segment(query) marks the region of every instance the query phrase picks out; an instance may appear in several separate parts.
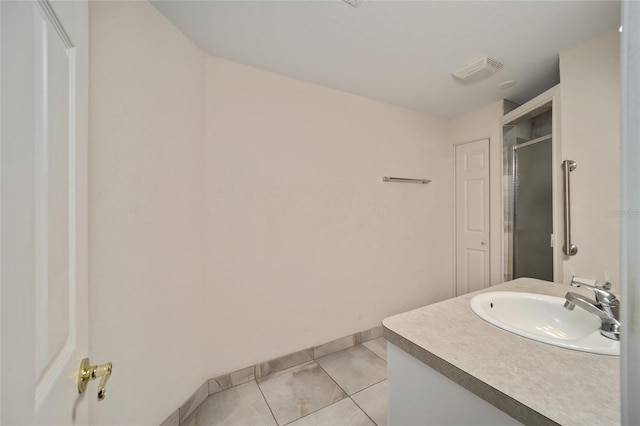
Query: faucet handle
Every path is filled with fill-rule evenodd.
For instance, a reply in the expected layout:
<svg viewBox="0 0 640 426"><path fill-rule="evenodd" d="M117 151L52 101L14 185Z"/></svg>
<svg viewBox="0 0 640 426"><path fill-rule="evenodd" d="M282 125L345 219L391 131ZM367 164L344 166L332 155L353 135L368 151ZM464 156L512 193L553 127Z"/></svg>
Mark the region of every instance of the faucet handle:
<svg viewBox="0 0 640 426"><path fill-rule="evenodd" d="M601 326L601 334L611 339L616 340L620 340L621 329L621 325L618 320L614 319L609 320L603 320Z"/></svg>

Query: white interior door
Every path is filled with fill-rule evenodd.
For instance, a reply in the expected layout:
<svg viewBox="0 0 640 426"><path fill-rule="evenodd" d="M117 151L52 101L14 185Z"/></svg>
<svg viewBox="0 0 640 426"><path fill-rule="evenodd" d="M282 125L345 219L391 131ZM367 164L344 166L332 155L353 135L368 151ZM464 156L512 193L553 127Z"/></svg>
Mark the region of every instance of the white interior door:
<svg viewBox="0 0 640 426"><path fill-rule="evenodd" d="M490 285L489 207L489 139L478 141L455 146L455 188L456 210L456 294L460 295L485 288Z"/></svg>
<svg viewBox="0 0 640 426"><path fill-rule="evenodd" d="M1 244L0 248L1 322L1 424L65 424L88 423L87 393L79 396L76 382L79 363L88 351L87 330L87 81L87 2L79 1L49 3L38 1L0 1L1 85L0 210Z"/></svg>

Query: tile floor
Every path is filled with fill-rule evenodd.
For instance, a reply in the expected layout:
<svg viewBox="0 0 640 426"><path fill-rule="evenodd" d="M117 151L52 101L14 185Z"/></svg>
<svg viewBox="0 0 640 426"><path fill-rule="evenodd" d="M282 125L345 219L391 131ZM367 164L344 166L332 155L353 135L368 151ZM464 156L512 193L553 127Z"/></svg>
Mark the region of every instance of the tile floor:
<svg viewBox="0 0 640 426"><path fill-rule="evenodd" d="M260 425L323 426L330 425L381 426L386 425L387 406L386 353L386 341L380 337L273 374L231 388L211 395L183 422L181 426L228 425Z"/></svg>

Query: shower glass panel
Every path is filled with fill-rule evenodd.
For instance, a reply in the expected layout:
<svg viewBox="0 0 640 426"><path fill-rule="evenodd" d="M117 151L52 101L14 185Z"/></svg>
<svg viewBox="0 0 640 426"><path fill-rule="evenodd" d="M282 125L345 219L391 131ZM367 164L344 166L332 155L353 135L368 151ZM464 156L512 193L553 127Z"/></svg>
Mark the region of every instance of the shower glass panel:
<svg viewBox="0 0 640 426"><path fill-rule="evenodd" d="M554 252L551 244L553 228L552 153L553 149L552 130L552 101L508 122L503 125L503 182L504 220L503 239L504 277L505 281L523 277L528 277L554 281L553 266Z"/></svg>
<svg viewBox="0 0 640 426"><path fill-rule="evenodd" d="M553 232L553 222L552 209L553 205L552 188L552 147L551 138L528 144L516 145L514 155L514 196L513 221L514 225L513 242L513 278L526 277L532 277L549 281L553 281L553 250L550 243Z"/></svg>

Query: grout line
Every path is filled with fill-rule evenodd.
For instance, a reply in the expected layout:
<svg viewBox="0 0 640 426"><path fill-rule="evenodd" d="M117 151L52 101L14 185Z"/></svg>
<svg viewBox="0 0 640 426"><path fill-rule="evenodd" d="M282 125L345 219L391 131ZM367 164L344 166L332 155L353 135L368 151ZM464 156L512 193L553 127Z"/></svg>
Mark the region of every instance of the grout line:
<svg viewBox="0 0 640 426"><path fill-rule="evenodd" d="M350 397L349 393L337 383L337 382L331 375L321 364L316 362L320 367L327 375L336 385L340 389L343 391L346 396L346 397Z"/></svg>
<svg viewBox="0 0 640 426"><path fill-rule="evenodd" d="M332 406L332 405L336 404L341 401L343 401L346 399L351 399L348 394L335 380L328 371L323 368L321 364L314 359L314 360L310 362L314 362L322 371L324 371L326 375L330 378L333 383L335 383L338 388L339 389L346 395L345 397L333 402L330 404L323 407L321 407L308 413L303 416L296 419L290 421L290 422L279 426L286 426L291 424L292 423L309 416L319 411ZM343 350L345 349L340 349ZM327 354L330 355L332 354Z"/></svg>
<svg viewBox="0 0 640 426"><path fill-rule="evenodd" d="M346 399L350 398L348 394L331 376L314 358L313 362L320 367L322 371L324 371L327 375L346 396L323 407L317 409L287 423L280 426L285 426L290 424L296 421L306 417L321 410L329 407L337 403Z"/></svg>
<svg viewBox="0 0 640 426"><path fill-rule="evenodd" d="M273 418L276 425L280 425L279 424L274 414L272 409L265 396L259 384L255 378L254 381L256 384L262 396L264 401L268 408Z"/></svg>
<svg viewBox="0 0 640 426"><path fill-rule="evenodd" d="M263 397L271 413L275 420L277 425L281 426L285 426L290 424L300 419L308 416L314 413L330 406L345 399L350 398L347 392L339 386L327 371L315 360L313 360L303 363L303 364L314 363L322 369L327 375L336 385L340 389L341 389L346 396L343 398L325 406L319 408L289 422L284 424L285 425L280 425L275 418L275 416L259 384L257 384ZM299 367L301 364L289 368Z"/></svg>
<svg viewBox="0 0 640 426"><path fill-rule="evenodd" d="M356 406L359 409L370 419L373 424L377 426L377 424L371 416L360 406L358 404L350 395L349 397Z"/></svg>
<svg viewBox="0 0 640 426"><path fill-rule="evenodd" d="M327 408L331 406L348 398L350 398L348 396L344 398L343 398L328 405L317 409L289 422L284 425L280 425L282 426L286 426L291 424L299 420L307 417L317 412Z"/></svg>
<svg viewBox="0 0 640 426"><path fill-rule="evenodd" d="M389 379L387 378L384 379L363 389L349 396L349 398L357 405L360 410L364 412L365 415L377 426L377 424L373 418L365 411L363 407L361 407L353 397L354 396L366 390L383 382ZM387 408L388 406L388 399L387 401Z"/></svg>
<svg viewBox="0 0 640 426"><path fill-rule="evenodd" d="M325 372L347 396L366 416L370 419L373 424L377 426L377 424L368 414L353 398L353 396L382 382L389 379L386 375L384 379L379 381L364 388L352 394L348 394L348 392L340 386L327 370L325 370L319 362L318 364ZM361 343L360 346L362 346L366 349L373 353L380 358L386 363L386 360L385 360L373 351L365 346L365 345ZM358 346L357 344L353 347Z"/></svg>
<svg viewBox="0 0 640 426"><path fill-rule="evenodd" d="M388 379L387 374L385 374L385 378L362 389L357 391L352 394L349 394L346 390L342 388L328 371L319 363L317 363L334 382L341 389L342 389L345 394L349 397L382 382L383 381ZM360 346L362 346L366 349L372 352L386 363L386 360L385 360L374 352L364 346L364 345L360 344ZM345 351L351 348L347 348L337 352Z"/></svg>
<svg viewBox="0 0 640 426"><path fill-rule="evenodd" d="M364 391L365 390L377 385L389 379L386 378L382 380L381 380L366 387L358 391L351 395L350 396L350 397Z"/></svg>

